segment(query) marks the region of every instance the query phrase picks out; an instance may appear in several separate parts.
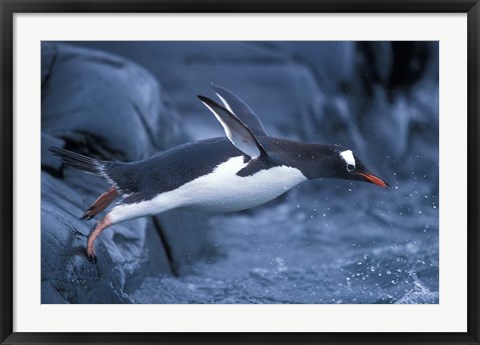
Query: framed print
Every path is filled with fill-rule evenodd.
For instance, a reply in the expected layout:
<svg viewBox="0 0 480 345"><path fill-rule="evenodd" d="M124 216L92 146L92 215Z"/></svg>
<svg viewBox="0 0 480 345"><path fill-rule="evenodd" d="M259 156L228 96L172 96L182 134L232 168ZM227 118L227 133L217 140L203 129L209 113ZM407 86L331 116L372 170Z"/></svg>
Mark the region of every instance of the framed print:
<svg viewBox="0 0 480 345"><path fill-rule="evenodd" d="M373 2L165 2L2 2L2 149L1 190L2 194L1 343L257 343L437 343L478 344L478 98L479 1Z"/></svg>

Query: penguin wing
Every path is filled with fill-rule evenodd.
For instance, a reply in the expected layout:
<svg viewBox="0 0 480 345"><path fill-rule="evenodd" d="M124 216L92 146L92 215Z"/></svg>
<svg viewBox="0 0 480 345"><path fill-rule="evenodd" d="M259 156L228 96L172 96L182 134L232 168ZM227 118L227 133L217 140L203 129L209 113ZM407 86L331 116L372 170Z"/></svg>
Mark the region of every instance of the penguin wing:
<svg viewBox="0 0 480 345"><path fill-rule="evenodd" d="M230 111L209 98L200 95L197 96L208 109L213 113L224 129L226 135L233 145L253 159L263 156L268 156L265 150L253 133L249 127Z"/></svg>
<svg viewBox="0 0 480 345"><path fill-rule="evenodd" d="M267 134L259 118L243 100L239 97L227 89L213 84L211 86L224 105L228 110L234 114L244 123L250 128L253 134L267 136Z"/></svg>

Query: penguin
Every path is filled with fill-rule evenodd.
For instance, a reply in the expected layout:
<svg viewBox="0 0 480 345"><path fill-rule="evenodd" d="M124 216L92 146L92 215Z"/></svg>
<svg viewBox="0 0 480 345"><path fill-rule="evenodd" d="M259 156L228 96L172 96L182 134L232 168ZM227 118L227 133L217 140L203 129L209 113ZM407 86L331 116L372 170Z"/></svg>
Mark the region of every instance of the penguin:
<svg viewBox="0 0 480 345"><path fill-rule="evenodd" d="M245 102L235 94L223 87L212 85L213 90L219 98L222 104L204 96L197 96L221 124L227 136L191 142L177 146L144 160L132 162L117 162L94 159L61 148L49 147L50 151L61 159L64 164L102 177L112 186L97 199L85 212L81 219L92 219L105 209L116 199L121 198L102 219L98 220L88 236L86 248L87 258L96 261L94 243L101 232L115 224L128 220L152 215L178 208L196 210L204 212L233 212L253 208L273 200L302 182L319 178L334 178L368 182L387 189L389 184L368 170L352 150L341 146L307 143L269 136L259 118Z"/></svg>

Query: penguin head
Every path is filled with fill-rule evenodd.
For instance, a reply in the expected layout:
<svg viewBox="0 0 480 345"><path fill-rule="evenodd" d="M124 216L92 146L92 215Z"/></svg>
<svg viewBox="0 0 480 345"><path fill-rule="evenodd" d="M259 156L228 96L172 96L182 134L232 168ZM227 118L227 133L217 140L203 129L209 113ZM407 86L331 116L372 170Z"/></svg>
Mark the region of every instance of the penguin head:
<svg viewBox="0 0 480 345"><path fill-rule="evenodd" d="M340 147L336 147L335 153L337 157L333 159L335 167L334 168L335 174L337 179L338 178L368 182L384 188L388 188L389 184L385 181L369 171L365 166L361 160L349 149L345 149Z"/></svg>

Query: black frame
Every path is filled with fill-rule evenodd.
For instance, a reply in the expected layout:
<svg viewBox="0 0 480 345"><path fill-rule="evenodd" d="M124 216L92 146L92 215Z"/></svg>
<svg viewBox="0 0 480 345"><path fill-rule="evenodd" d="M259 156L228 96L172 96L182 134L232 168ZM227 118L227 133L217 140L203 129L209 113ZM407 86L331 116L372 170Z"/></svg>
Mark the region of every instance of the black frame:
<svg viewBox="0 0 480 345"><path fill-rule="evenodd" d="M45 344L56 343L95 344L118 343L126 344L211 343L290 343L295 344L302 343L369 344L374 343L419 344L480 344L479 329L479 306L480 256L478 199L479 191L479 172L478 167L480 126L478 119L479 115L480 73L479 66L480 0L299 0L197 0L125 0L121 1L103 0L33 0L24 2L16 0L0 0L1 29L0 58L1 149L0 154L0 218L1 222L0 239L0 341L4 344ZM13 333L13 326L13 164L13 14L22 12L35 13L58 13L129 12L133 13L150 12L170 13L177 12L219 13L234 12L246 13L251 12L345 12L368 13L397 12L455 12L468 14L468 156L478 158L468 161L468 297L467 333L461 333Z"/></svg>

